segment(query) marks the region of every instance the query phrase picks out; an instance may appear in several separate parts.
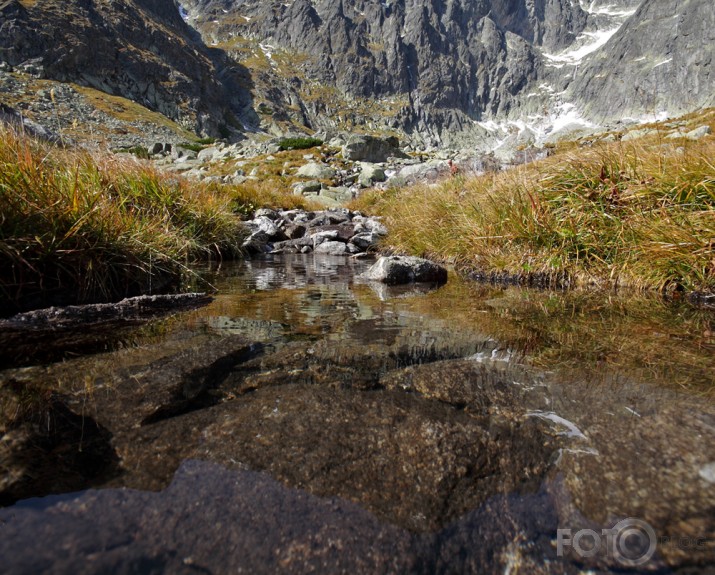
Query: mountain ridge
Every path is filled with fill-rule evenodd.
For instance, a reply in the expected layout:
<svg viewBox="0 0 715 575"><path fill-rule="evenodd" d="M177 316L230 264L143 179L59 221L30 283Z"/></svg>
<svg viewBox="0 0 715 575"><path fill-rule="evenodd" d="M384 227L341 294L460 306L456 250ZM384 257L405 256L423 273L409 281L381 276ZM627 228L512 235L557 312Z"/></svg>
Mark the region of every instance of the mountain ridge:
<svg viewBox="0 0 715 575"><path fill-rule="evenodd" d="M475 0L357 0L349 4L342 0L242 1L224 0L83 0L23 2L7 0L0 5L0 60L16 67L38 67L41 76L85 85L137 101L199 134L235 138L254 132L278 135L298 132L350 130L398 135L417 148L471 148L484 151L540 145L569 134L585 134L601 126L679 114L715 104L715 74L711 73L715 28L715 7L707 0ZM679 20L674 32L667 22L672 18Z"/></svg>
<svg viewBox="0 0 715 575"><path fill-rule="evenodd" d="M161 113L194 131L216 133L232 112L240 115L250 104L250 95L247 89L248 77L238 64L231 62L218 51L207 48L195 32L183 21L173 0L128 0L121 2L102 0L70 0L63 2L40 0L25 5L17 0L8 0L0 6L0 59L14 67L32 62L36 75L65 82L72 82L98 89L109 94L121 95Z"/></svg>

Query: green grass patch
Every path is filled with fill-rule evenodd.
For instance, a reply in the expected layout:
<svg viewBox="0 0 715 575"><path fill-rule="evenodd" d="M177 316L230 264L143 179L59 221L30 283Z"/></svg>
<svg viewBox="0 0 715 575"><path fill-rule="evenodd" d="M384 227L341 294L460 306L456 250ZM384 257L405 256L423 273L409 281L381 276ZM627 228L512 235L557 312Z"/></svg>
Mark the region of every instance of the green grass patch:
<svg viewBox="0 0 715 575"><path fill-rule="evenodd" d="M316 138L306 137L296 137L294 138L286 138L281 140L278 145L282 151L307 149L319 146L323 144L322 140Z"/></svg>
<svg viewBox="0 0 715 575"><path fill-rule="evenodd" d="M179 143L179 147L192 151L197 152L197 153L206 148L204 147L207 147L199 143L191 142L184 142L180 144Z"/></svg>
<svg viewBox="0 0 715 575"><path fill-rule="evenodd" d="M117 153L125 153L130 154L141 159L147 160L151 158L149 152L146 147L140 146L136 146L132 147L122 148L116 150Z"/></svg>

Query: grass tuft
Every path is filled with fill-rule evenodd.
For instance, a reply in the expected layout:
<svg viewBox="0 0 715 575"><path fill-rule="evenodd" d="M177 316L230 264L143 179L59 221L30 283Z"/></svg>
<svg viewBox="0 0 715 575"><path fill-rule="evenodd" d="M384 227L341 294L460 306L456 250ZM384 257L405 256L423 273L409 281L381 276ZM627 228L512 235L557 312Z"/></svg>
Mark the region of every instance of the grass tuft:
<svg viewBox="0 0 715 575"><path fill-rule="evenodd" d="M296 137L292 138L286 138L281 140L278 145L282 151L291 150L297 150L308 149L322 145L323 141L317 138L305 137Z"/></svg>
<svg viewBox="0 0 715 575"><path fill-rule="evenodd" d="M569 277L572 284L622 285L647 289L679 289L715 292L715 146L715 138L709 137L697 142L664 143L657 138L566 150L540 162L474 178L455 177L435 187L426 186L366 193L352 207L384 215L390 232L390 244L399 251L450 261L461 268L523 276L542 274L556 278Z"/></svg>
<svg viewBox="0 0 715 575"><path fill-rule="evenodd" d="M165 289L181 276L187 262L218 256L229 257L238 255L245 232L234 209L236 193L205 185L191 184L181 178L157 172L146 163L115 156L100 158L85 152L63 150L38 142L7 128L1 128L0 136L0 312L9 313L18 309L50 304L104 300Z"/></svg>

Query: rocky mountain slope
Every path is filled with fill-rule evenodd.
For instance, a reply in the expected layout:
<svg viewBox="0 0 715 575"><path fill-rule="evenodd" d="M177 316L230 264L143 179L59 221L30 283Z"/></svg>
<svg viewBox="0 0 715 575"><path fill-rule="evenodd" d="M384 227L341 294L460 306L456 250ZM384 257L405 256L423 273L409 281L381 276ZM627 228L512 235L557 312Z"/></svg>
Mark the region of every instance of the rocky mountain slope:
<svg viewBox="0 0 715 575"><path fill-rule="evenodd" d="M128 98L181 123L185 127L194 131L215 134L232 126L241 128L240 117L250 113L249 79L245 71L219 51L207 48L195 32L183 21L173 0L42 0L30 1L7 0L0 2L0 60L38 77L76 83Z"/></svg>
<svg viewBox="0 0 715 575"><path fill-rule="evenodd" d="M697 0L646 0L615 34L611 40L579 69L570 90L588 115L597 120L605 120L615 117L620 109L632 115L659 116L685 113L702 106L715 106L715 6L712 2Z"/></svg>
<svg viewBox="0 0 715 575"><path fill-rule="evenodd" d="M676 113L715 103L715 80L710 73L715 10L710 0L582 0L576 3L569 0L415 0L389 1L297 0L282 2L211 0L181 0L188 22L200 31L207 42L223 47L240 61L264 60L265 90L256 97L265 99L268 107L286 109L293 120L314 127L365 124L368 128L403 131L425 145L451 145L469 142L491 148L520 135L522 143L547 139L553 132L628 118L652 118L657 114ZM324 94L314 85L335 87ZM355 105L366 100L373 106Z"/></svg>
<svg viewBox="0 0 715 575"><path fill-rule="evenodd" d="M715 74L711 73L715 24L715 7L710 0L354 0L133 0L122 2L107 0L0 0L0 61L42 77L72 82L129 98L197 132L217 136L238 135L238 131L262 131L278 135L291 132L348 130L398 135L417 148L445 147L511 151L622 121L650 120L715 104Z"/></svg>

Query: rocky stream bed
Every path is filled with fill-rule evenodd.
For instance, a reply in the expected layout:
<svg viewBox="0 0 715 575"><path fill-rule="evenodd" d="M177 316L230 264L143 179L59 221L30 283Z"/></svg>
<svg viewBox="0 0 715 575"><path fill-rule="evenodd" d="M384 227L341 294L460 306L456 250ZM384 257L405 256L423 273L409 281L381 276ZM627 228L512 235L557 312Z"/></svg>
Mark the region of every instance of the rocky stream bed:
<svg viewBox="0 0 715 575"><path fill-rule="evenodd" d="M450 298L432 284L394 287L372 283L364 274L374 262L316 253L267 255L208 274L220 290L209 304L107 337L104 350L49 363L29 362L0 372L0 397L4 414L0 431L0 549L5 573L237 573L340 573L563 573L658 572L706 573L715 560L715 408L711 402L645 381L585 371L569 377L532 366L487 333L486 323L462 321L466 310L481 303ZM616 525L615 546L591 553L580 529L599 535ZM499 313L497 289L485 301Z"/></svg>

